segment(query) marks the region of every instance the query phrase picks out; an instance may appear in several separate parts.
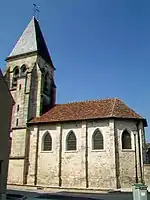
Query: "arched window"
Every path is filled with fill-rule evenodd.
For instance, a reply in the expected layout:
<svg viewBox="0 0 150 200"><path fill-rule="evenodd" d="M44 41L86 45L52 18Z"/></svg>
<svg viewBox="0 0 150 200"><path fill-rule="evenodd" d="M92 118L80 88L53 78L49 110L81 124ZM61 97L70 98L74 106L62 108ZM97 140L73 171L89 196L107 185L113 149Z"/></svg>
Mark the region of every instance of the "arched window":
<svg viewBox="0 0 150 200"><path fill-rule="evenodd" d="M12 87L16 87L17 85L17 79L19 76L19 68L16 66L13 71L13 76L12 83Z"/></svg>
<svg viewBox="0 0 150 200"><path fill-rule="evenodd" d="M17 76L18 78L19 74L19 68L16 66L13 71L14 76Z"/></svg>
<svg viewBox="0 0 150 200"><path fill-rule="evenodd" d="M46 132L45 136L44 134L43 142L43 146L42 150L45 151L51 151L52 149L52 140L51 136L49 132Z"/></svg>
<svg viewBox="0 0 150 200"><path fill-rule="evenodd" d="M123 130L122 137L122 149L131 149L131 136L129 132L125 130L124 132Z"/></svg>
<svg viewBox="0 0 150 200"><path fill-rule="evenodd" d="M27 69L25 64L23 64L21 68L20 75L21 76L26 76L26 71Z"/></svg>
<svg viewBox="0 0 150 200"><path fill-rule="evenodd" d="M71 150L76 150L76 137L73 131L70 131L68 134L66 142L66 148L68 151Z"/></svg>
<svg viewBox="0 0 150 200"><path fill-rule="evenodd" d="M99 129L96 129L93 134L92 141L93 145L92 148L94 150L99 150L104 148L103 141L103 136Z"/></svg>

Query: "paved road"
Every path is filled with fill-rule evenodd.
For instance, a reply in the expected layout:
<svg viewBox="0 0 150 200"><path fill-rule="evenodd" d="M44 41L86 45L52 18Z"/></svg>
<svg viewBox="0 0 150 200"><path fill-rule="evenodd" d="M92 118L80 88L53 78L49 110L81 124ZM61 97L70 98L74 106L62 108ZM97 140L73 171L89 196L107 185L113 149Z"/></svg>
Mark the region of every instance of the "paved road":
<svg viewBox="0 0 150 200"><path fill-rule="evenodd" d="M91 193L93 194L80 193L74 192L76 193L64 191L63 192L59 192L54 194L59 194L75 196L86 197L93 197L100 200L132 200L132 193L128 192L115 192L103 194L95 194ZM24 195L29 198L32 197L34 197L38 195L39 193L33 191L13 190L8 190L8 193L12 193L19 194L17 193ZM148 195L148 199L150 199L150 192Z"/></svg>

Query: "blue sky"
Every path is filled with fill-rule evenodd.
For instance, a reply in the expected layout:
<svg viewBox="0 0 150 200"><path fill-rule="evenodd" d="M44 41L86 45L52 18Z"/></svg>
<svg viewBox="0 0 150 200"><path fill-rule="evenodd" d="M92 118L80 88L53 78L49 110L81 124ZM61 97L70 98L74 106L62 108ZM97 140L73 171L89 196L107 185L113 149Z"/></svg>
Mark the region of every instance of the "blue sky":
<svg viewBox="0 0 150 200"><path fill-rule="evenodd" d="M57 86L57 103L112 97L118 97L139 113L150 121L150 31L150 0L144 0L84 0L28 0L24 1L16 0L11 1L7 0L0 2L0 65L3 70L5 66L4 59L8 56L16 42L32 17L33 13L33 3L40 5L40 24L56 69L55 77ZM146 133L147 138L150 142L150 128L147 128Z"/></svg>

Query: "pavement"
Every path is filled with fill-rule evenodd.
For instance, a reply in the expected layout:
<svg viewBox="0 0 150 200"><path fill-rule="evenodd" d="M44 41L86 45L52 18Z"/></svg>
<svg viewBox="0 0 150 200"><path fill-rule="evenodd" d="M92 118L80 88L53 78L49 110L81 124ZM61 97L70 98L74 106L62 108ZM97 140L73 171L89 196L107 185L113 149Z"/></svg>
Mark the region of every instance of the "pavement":
<svg viewBox="0 0 150 200"><path fill-rule="evenodd" d="M79 199L83 197L89 198L93 198L101 200L133 200L132 195L131 189L122 189L122 191L117 190L107 191L100 191L82 190L76 190L58 189L54 189L49 188L45 190L38 189L35 187L12 186L8 186L7 189L7 193L16 194L20 194L24 195L29 199L34 197L42 193L54 194L67 196L78 197L79 197ZM148 199L150 199L150 192L148 195Z"/></svg>

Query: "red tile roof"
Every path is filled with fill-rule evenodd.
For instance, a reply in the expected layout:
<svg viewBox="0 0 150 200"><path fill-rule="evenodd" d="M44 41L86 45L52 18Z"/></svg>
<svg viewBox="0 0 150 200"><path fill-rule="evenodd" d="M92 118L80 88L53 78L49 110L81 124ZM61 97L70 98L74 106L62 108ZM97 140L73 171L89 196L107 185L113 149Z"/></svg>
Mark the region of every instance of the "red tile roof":
<svg viewBox="0 0 150 200"><path fill-rule="evenodd" d="M77 102L65 104L57 104L47 112L41 116L33 119L28 124L44 123L59 122L77 120L96 119L109 118L113 118L136 119L140 119L145 121L146 123L146 120L130 108L123 102L120 99L116 98L111 98L107 99L99 100L94 100L81 102Z"/></svg>

